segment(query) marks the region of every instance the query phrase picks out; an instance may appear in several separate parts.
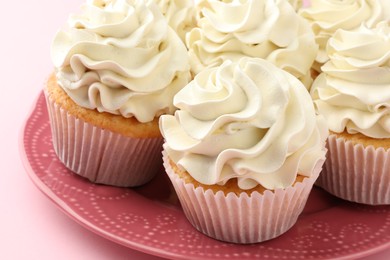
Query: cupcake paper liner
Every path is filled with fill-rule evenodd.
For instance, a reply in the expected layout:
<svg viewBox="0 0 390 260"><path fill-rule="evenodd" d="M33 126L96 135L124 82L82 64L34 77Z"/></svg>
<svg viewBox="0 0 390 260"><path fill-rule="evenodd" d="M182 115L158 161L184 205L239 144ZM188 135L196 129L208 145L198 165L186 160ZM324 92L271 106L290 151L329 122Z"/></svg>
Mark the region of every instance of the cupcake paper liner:
<svg viewBox="0 0 390 260"><path fill-rule="evenodd" d="M381 205L390 204L390 148L386 151L382 148L375 149L372 145L365 147L361 144L354 144L350 141L346 141L342 138L338 138L334 134L329 136L327 144L328 148L328 157L325 163L324 169L319 178L316 184L332 194L342 199L363 204L376 205Z"/></svg>
<svg viewBox="0 0 390 260"><path fill-rule="evenodd" d="M144 184L151 180L161 168L162 161L161 154L163 138L132 138L100 128L75 117L62 108L46 95L47 104L51 126L54 149L59 159L68 169L77 174L90 180L91 182L115 186L126 187L132 187Z"/></svg>
<svg viewBox="0 0 390 260"><path fill-rule="evenodd" d="M192 183L185 183L174 171L169 162L169 158L164 150L163 155L164 166L180 200L184 213L191 224L198 230L206 235L221 241L244 244L262 242L279 236L291 228L296 222L298 217L302 212L313 185L321 169L323 162L318 163L318 167L310 178L306 178L301 182L297 183L293 186L285 189L277 189L273 191L266 190L262 195L258 192L253 192L250 196L244 192L238 196L232 192L226 195L221 191L214 193L211 189L205 190L201 187L195 188Z"/></svg>

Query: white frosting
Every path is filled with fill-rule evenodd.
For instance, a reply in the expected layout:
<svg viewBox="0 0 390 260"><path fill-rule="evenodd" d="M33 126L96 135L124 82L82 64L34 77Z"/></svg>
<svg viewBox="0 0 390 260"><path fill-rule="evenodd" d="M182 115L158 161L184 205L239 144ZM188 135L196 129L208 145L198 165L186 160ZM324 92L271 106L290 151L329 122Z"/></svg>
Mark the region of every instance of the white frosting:
<svg viewBox="0 0 390 260"><path fill-rule="evenodd" d="M245 57L236 62L226 61L221 66L207 69L198 74L195 78L175 96L174 103L179 109L172 115L163 115L160 119L160 128L166 141L164 147L171 159L178 165L186 170L195 180L207 185L218 184L222 185L232 178L237 178L239 187L243 189L249 189L259 184L268 189L285 188L293 184L298 172L305 176L311 176L313 169L325 160L325 140L328 134L325 121L320 117L316 116L310 95L300 81L290 74L276 67L266 60Z"/></svg>
<svg viewBox="0 0 390 260"><path fill-rule="evenodd" d="M299 14L309 21L316 37L316 41L319 45L319 51L316 60L316 70L320 71L320 66L326 62L329 59L325 50L328 39L334 34L337 29L353 30L357 28L364 22L370 27L374 26L385 17L381 1L389 1L387 0L346 0L342 1L328 0L310 0L310 4L300 9Z"/></svg>
<svg viewBox="0 0 390 260"><path fill-rule="evenodd" d="M297 12L305 3L305 0L287 0L292 6Z"/></svg>
<svg viewBox="0 0 390 260"><path fill-rule="evenodd" d="M205 68L221 65L226 60L236 61L243 56L255 57L267 59L277 66L289 72L304 82L308 86L312 83L309 71L317 54L318 48L315 42L314 35L308 23L300 17L286 0L255 0L231 1L201 0L197 6L198 28L194 28L187 36L187 45L189 52L192 71L196 74Z"/></svg>
<svg viewBox="0 0 390 260"><path fill-rule="evenodd" d="M179 36L184 43L186 35L191 29L195 27L196 23L195 16L195 8L193 0L152 0L158 5L161 11L166 18L169 24Z"/></svg>
<svg viewBox="0 0 390 260"><path fill-rule="evenodd" d="M379 0L382 6L382 11L384 16L384 20L387 21L389 21L390 19L390 1L388 0Z"/></svg>
<svg viewBox="0 0 390 260"><path fill-rule="evenodd" d="M375 138L390 138L390 28L388 22L381 22L375 29L370 29L363 25L355 31L338 30L333 37L329 39L328 48L329 61L322 68L323 72L313 84L312 95L318 111L326 118L330 130L339 133L346 129L350 134L359 132L367 136Z"/></svg>
<svg viewBox="0 0 390 260"><path fill-rule="evenodd" d="M116 114L120 114L125 117L134 117L141 122L147 122L164 113L172 113L175 109L172 103L173 97L190 79L189 64L186 48L180 39L167 23L155 4L142 1L119 0L105 1L94 0L86 2L82 9L82 14L70 16L68 21L69 27L59 31L56 35L52 47L52 59L57 71L57 77L59 84L76 103L83 107Z"/></svg>

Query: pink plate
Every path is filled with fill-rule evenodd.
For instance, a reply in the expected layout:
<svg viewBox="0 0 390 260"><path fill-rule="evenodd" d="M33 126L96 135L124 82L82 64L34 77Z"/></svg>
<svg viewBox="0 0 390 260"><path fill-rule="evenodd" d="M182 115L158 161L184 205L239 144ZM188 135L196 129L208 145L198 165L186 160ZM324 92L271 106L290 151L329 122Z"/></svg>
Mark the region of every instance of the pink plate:
<svg viewBox="0 0 390 260"><path fill-rule="evenodd" d="M314 188L303 213L294 227L282 236L267 242L251 245L235 245L214 240L199 233L187 222L173 189L163 170L153 181L146 185L135 189L119 188L93 184L67 170L57 158L52 146L51 133L44 96L41 92L21 136L21 148L23 161L29 175L38 188L66 213L80 224L102 236L122 245L154 255L175 259L251 259L255 258L278 259L322 259L329 258L348 259L366 256L390 247L390 206L364 206L336 199L318 188Z"/></svg>

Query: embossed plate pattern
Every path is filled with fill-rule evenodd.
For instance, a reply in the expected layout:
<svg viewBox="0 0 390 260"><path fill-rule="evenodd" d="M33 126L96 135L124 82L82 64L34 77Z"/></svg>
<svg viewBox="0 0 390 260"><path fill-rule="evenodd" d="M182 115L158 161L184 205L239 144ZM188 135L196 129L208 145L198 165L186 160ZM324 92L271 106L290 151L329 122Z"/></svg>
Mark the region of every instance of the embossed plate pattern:
<svg viewBox="0 0 390 260"><path fill-rule="evenodd" d="M144 186L133 189L119 188L93 184L67 170L57 158L52 146L51 132L43 92L38 98L31 114L26 121L20 140L23 161L29 175L38 188L66 213L80 224L102 236L122 245L154 255L175 259L252 259L256 258L269 259L325 259L330 258L349 259L369 255L384 249L390 247L390 206L364 206L339 200L314 187L304 211L295 226L283 235L273 240L253 245L238 245L220 242L207 237L198 232L187 222L173 189L162 168L160 174L151 182Z"/></svg>

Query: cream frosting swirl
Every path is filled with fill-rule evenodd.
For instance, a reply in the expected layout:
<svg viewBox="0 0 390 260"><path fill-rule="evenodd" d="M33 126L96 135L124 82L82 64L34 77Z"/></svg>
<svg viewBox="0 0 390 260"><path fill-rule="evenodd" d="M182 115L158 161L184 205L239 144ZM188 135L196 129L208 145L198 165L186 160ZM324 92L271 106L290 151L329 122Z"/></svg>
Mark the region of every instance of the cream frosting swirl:
<svg viewBox="0 0 390 260"><path fill-rule="evenodd" d="M306 0L287 0L292 6L294 9L295 10L297 11L306 4L305 1Z"/></svg>
<svg viewBox="0 0 390 260"><path fill-rule="evenodd" d="M196 74L205 68L221 65L226 60L236 61L243 56L262 58L266 59L281 68L289 72L304 82L306 86L310 86L311 80L309 71L317 54L318 47L315 42L314 35L307 21L300 17L286 0L253 0L233 1L202 0L197 5L198 27L193 29L188 35L186 41L189 52L192 71Z"/></svg>
<svg viewBox="0 0 390 260"><path fill-rule="evenodd" d="M329 40L327 51L330 59L322 68L323 72L313 84L312 96L318 110L326 119L330 130L339 133L346 129L349 133L360 133L373 138L390 138L390 28L388 22L381 22L373 30L364 25L353 31L339 30Z"/></svg>
<svg viewBox="0 0 390 260"><path fill-rule="evenodd" d="M174 113L173 97L190 79L188 55L184 44L176 34L168 25L156 4L138 0L114 0L110 1L96 0L90 0L83 5L81 14L69 16L68 27L61 30L57 33L54 39L51 52L53 62L56 68L56 74L59 84L78 105L87 108L121 115L125 117L134 117L141 122L149 122L162 113Z"/></svg>
<svg viewBox="0 0 390 260"><path fill-rule="evenodd" d="M207 69L198 74L195 78L175 96L174 103L179 109L172 115L163 115L160 119L160 128L165 140L164 148L171 160L184 169L196 180L207 185L218 184L222 185L232 178L237 178L239 187L243 189L250 189L259 184L268 189L285 188L293 184L298 173L310 177L314 169L325 160L325 142L328 132L324 119L316 115L310 95L300 81L290 74L276 67L271 63L262 59L245 57L236 62L225 61L221 66Z"/></svg>
<svg viewBox="0 0 390 260"><path fill-rule="evenodd" d="M387 0L346 0L342 1L328 0L310 0L310 4L300 9L298 13L310 23L319 47L319 51L317 56L315 69L320 72L320 67L329 59L326 53L326 47L328 39L334 34L337 29L341 29L350 30L358 28L364 21L368 26L373 27L385 17L381 1L389 1Z"/></svg>
<svg viewBox="0 0 390 260"><path fill-rule="evenodd" d="M169 24L179 36L184 43L186 35L190 30L196 26L195 11L195 6L193 0L153 0L159 7L161 11L167 20Z"/></svg>

